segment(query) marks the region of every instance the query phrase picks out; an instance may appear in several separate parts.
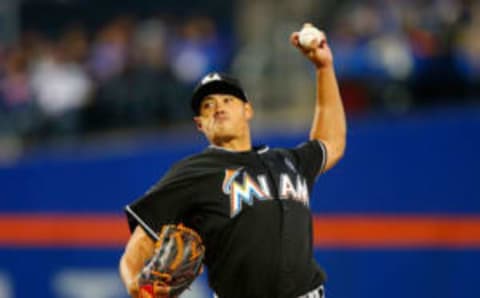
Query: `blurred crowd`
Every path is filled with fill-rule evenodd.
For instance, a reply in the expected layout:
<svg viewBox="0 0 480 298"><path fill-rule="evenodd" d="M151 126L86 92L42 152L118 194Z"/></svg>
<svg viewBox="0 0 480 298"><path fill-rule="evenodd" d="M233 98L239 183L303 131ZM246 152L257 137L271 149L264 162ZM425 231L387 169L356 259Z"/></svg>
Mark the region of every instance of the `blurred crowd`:
<svg viewBox="0 0 480 298"><path fill-rule="evenodd" d="M299 28L304 21L308 20L325 29L334 53L335 65L345 106L350 116L368 117L373 113L392 115L402 115L420 109L441 105L467 105L480 103L480 10L480 2L471 0L374 0L362 1L342 0L300 0L296 2L285 0L241 0L249 6L242 12L243 26L240 31L244 42L234 60L233 67L247 83L248 89L266 112L279 111L273 115L273 119L304 119L310 114L314 90L310 83L314 74L306 71L308 64L298 53L289 49L286 41L291 31ZM268 11L276 11L271 16Z"/></svg>
<svg viewBox="0 0 480 298"><path fill-rule="evenodd" d="M480 24L480 2L472 0L410 0L398 1L353 1L342 5L332 21L332 45L335 52L337 72L345 81L344 87L356 97L354 107L361 110L377 106L395 113L426 105L461 102L480 102Z"/></svg>
<svg viewBox="0 0 480 298"><path fill-rule="evenodd" d="M191 117L188 101L193 84L205 73L214 69L224 68L228 58L228 41L221 40L213 19L201 16L191 17L180 22L161 17L155 17L139 20L129 16L120 16L113 19L92 33L88 32L80 23L67 26L60 35L53 38L37 31L24 31L15 46L0 48L0 135L13 135L39 140L54 136L70 136L91 132L134 127L157 127L183 121Z"/></svg>
<svg viewBox="0 0 480 298"><path fill-rule="evenodd" d="M241 79L256 78L255 82L263 91L253 90L253 94L267 94L272 103L281 101L287 75L283 71L277 83L265 83L261 60L274 59L275 46L263 47L263 54L247 55L242 50L241 43L235 44L235 36L243 25L237 24L236 32L222 31L214 19L204 16L193 16L180 20L167 17L135 18L125 14L111 19L94 30L87 30L82 23L69 24L55 37L33 30L23 30L15 44L7 46L0 44L0 136L17 137L30 140L40 140L52 136L73 136L93 132L139 127L160 127L185 121L191 118L188 101L194 83L205 73L212 70L237 70ZM403 113L420 106L442 103L480 102L480 2L472 0L456 0L388 1L373 0L369 1L327 1L331 13L322 15L320 19L310 18L317 24L326 29L334 51L336 67L347 111L353 114L363 114L376 110ZM250 61L250 67L243 73L232 66L246 56ZM303 20L299 20L296 26L285 31L297 30ZM276 69L265 65L264 69ZM276 96L269 94L273 90Z"/></svg>

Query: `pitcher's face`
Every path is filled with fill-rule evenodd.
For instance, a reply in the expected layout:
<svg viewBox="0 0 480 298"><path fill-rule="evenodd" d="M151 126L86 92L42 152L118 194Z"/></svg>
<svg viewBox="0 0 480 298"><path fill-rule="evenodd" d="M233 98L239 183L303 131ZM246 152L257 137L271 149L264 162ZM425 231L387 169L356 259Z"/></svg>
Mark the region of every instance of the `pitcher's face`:
<svg viewBox="0 0 480 298"><path fill-rule="evenodd" d="M205 97L200 104L199 112L199 116L194 118L198 129L203 132L209 141L213 144L217 144L244 136L246 131L249 131L249 122L253 115L253 109L250 104L232 95L226 94L212 94Z"/></svg>

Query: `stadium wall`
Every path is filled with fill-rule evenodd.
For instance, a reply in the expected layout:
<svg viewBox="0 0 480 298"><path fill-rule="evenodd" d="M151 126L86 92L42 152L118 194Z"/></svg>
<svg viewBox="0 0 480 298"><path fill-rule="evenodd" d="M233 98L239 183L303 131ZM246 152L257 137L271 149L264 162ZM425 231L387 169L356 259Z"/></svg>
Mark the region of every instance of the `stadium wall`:
<svg viewBox="0 0 480 298"><path fill-rule="evenodd" d="M312 198L311 207L315 215L315 256L328 272L327 298L438 297L480 298L479 279L476 269L480 267L480 157L480 109L444 109L399 119L377 117L367 120L351 121L348 136L348 147L345 157L337 167L318 179ZM126 297L117 273L118 261L128 234L122 211L123 206L140 195L163 174L174 161L201 150L206 144L198 137L187 143L184 136L162 135L154 139L124 142L119 145L97 143L66 149L36 149L13 163L0 166L0 297ZM271 132L258 134L256 138L272 146L295 146L307 136L307 132L283 134ZM209 297L210 293L203 276L186 297Z"/></svg>

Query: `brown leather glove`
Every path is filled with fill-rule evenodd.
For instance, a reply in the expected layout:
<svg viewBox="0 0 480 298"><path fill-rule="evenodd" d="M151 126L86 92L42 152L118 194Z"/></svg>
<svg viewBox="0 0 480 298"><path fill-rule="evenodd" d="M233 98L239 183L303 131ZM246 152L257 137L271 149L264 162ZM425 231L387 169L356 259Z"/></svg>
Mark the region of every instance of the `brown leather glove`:
<svg viewBox="0 0 480 298"><path fill-rule="evenodd" d="M163 298L178 297L184 290L188 288L195 279L202 271L202 263L205 252L205 248L199 235L193 230L184 226L182 223L178 225L167 225L163 226L159 234L159 239L155 244L154 254L141 271L138 281L140 288L139 297L144 298Z"/></svg>

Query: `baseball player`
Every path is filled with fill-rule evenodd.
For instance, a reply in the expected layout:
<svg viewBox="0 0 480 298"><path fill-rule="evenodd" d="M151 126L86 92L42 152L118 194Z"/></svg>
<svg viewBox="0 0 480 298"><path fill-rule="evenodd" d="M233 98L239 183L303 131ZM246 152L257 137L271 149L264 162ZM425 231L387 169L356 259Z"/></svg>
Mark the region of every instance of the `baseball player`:
<svg viewBox="0 0 480 298"><path fill-rule="evenodd" d="M299 44L299 31L291 34L291 42L315 65L317 90L314 117L309 140L293 148L270 148L266 146L252 147L249 123L254 115L252 104L238 81L230 76L220 73L211 73L204 77L194 91L191 101L196 127L208 139L210 146L200 153L186 158L175 164L162 179L142 197L125 208L132 233L120 262L120 271L123 282L132 297L138 297L138 276L145 263L153 254L156 235L165 224L181 223L199 233L206 247L204 262L208 269L208 283L219 298L269 298L324 297L325 274L313 258L312 247L312 221L309 203L311 190L317 176L333 167L343 155L346 144L346 120L334 70L332 54L325 39L309 49Z"/></svg>

